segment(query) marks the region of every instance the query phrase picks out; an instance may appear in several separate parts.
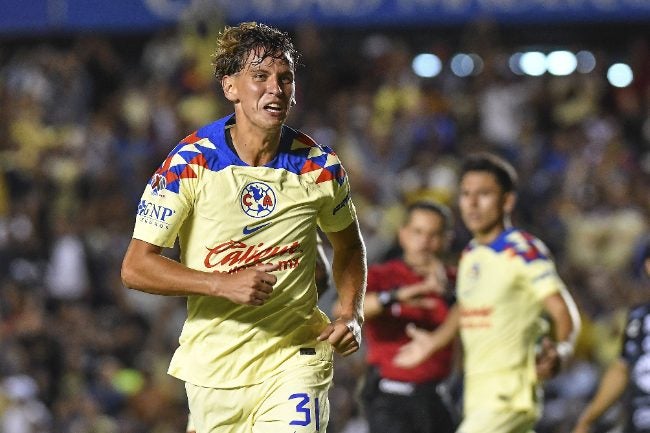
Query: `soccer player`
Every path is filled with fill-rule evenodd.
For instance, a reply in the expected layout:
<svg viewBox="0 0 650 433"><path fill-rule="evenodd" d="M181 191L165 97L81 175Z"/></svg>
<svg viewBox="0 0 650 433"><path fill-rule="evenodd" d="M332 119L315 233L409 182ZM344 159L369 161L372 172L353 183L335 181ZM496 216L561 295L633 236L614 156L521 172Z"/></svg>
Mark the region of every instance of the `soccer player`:
<svg viewBox="0 0 650 433"><path fill-rule="evenodd" d="M463 222L473 235L459 262L456 291L457 302L444 324L432 333L417 329L409 330L413 341L402 348L395 359L396 365L407 366L416 364L435 351L459 330L464 354L464 380L463 419L457 431L461 433L531 433L540 413L539 381L553 375L572 355L579 322L576 306L558 275L553 262L544 244L534 236L510 225L510 216L516 201L516 174L510 163L492 154L478 154L468 158L463 164L460 173L459 206ZM547 337L537 344L542 335L541 316L548 315L555 341Z"/></svg>
<svg viewBox="0 0 650 433"><path fill-rule="evenodd" d="M416 202L407 208L405 219L398 232L398 242L402 253L401 257L370 266L368 272L368 283L364 306L365 323L364 329L367 345L367 369L362 394L365 415L372 433L450 433L454 431L454 417L442 396L440 384L449 375L452 365L452 349L451 344L432 355L418 366L411 368L401 368L394 365L392 361L399 348L410 341L405 329L411 324L431 331L445 321L452 298L448 286L455 278L455 269L444 264L441 258L451 238L452 220L451 213L445 206L430 202Z"/></svg>
<svg viewBox="0 0 650 433"><path fill-rule="evenodd" d="M632 308L629 312L620 357L612 363L604 374L596 394L583 411L572 433L589 433L592 426L623 394L627 389L625 426L622 431L629 433L650 433L650 377L647 366L650 359L650 348L647 343L650 333L650 302L646 302ZM650 242L649 240L642 251L643 269L646 277L650 277Z"/></svg>
<svg viewBox="0 0 650 433"><path fill-rule="evenodd" d="M310 137L284 124L295 101L295 64L298 54L287 34L263 24L249 22L224 29L219 35L214 56L215 74L227 99L234 105L234 113L197 130L180 142L148 182L138 208L133 238L123 259L122 278L127 287L155 294L188 296L188 315L168 371L185 383L192 420L197 432L267 433L282 431L313 433L326 430L329 412L327 393L332 381L332 350L345 356L359 350L366 276L365 250L352 201L348 179L335 152L314 142ZM333 248L332 276L342 304L340 315L331 322L318 308L314 274L317 226L325 232ZM172 246L177 236L181 252L180 263L161 256L162 248Z"/></svg>

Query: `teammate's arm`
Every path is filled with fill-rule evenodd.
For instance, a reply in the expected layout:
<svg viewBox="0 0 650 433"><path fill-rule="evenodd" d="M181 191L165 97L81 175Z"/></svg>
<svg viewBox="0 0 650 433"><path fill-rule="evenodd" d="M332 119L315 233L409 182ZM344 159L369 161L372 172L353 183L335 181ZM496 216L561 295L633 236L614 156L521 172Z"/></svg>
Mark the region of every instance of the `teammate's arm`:
<svg viewBox="0 0 650 433"><path fill-rule="evenodd" d="M544 299L544 308L550 317L553 323L554 335L554 343L547 340L543 342L542 353L538 358L537 365L538 378L547 379L551 377L563 366L564 366L573 355L575 344L580 327L580 318L576 305L569 293L564 289L559 292L552 294Z"/></svg>
<svg viewBox="0 0 650 433"><path fill-rule="evenodd" d="M456 336L459 329L460 321L460 315L458 305L456 304L451 307L447 316L441 325L433 331L427 331L411 325L407 326L407 333L412 340L400 348L397 355L393 360L394 364L402 368L412 368L424 361L436 352L451 343Z"/></svg>
<svg viewBox="0 0 650 433"><path fill-rule="evenodd" d="M361 338L360 328L364 320L363 309L363 302L366 286L367 270L365 248L357 221L355 221L342 231L326 233L333 249L333 262L332 269L335 286L337 290L340 307L338 317L319 335L318 340L328 340L337 352L345 356L354 352L359 349Z"/></svg>
<svg viewBox="0 0 650 433"><path fill-rule="evenodd" d="M217 296L226 298L238 304L261 305L269 298L277 279L271 272L278 269L277 265L266 264L243 270L234 274L204 272L191 269L180 263L161 255L162 248L158 246L136 239L132 239L123 260L121 272L122 281L126 287L154 294L176 296L199 295Z"/></svg>
<svg viewBox="0 0 650 433"><path fill-rule="evenodd" d="M602 379L596 394L592 400L582 412L572 433L588 433L593 423L608 409L618 400L625 390L629 379L629 368L627 363L624 359L620 358L611 364L605 373Z"/></svg>

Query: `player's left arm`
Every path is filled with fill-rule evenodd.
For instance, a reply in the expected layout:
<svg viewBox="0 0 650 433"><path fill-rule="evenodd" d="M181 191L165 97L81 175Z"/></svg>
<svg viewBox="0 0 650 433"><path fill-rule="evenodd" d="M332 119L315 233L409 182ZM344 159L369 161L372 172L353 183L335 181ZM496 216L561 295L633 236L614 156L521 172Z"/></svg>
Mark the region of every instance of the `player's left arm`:
<svg viewBox="0 0 650 433"><path fill-rule="evenodd" d="M363 311L363 302L365 293L367 274L367 264L364 244L357 221L355 220L342 231L326 233L333 249L333 259L332 272L340 306L338 317L319 335L318 340L328 340L337 352L344 356L353 353L359 349L361 341L361 326L364 320Z"/></svg>
<svg viewBox="0 0 650 433"><path fill-rule="evenodd" d="M581 324L578 309L573 299L567 290L563 288L558 292L554 293L544 298L543 303L544 308L551 320L554 332L554 342L546 338L542 343L542 350L537 363L537 368L538 376L542 379L546 379L552 377L561 367L566 365L573 355L577 337L579 333Z"/></svg>

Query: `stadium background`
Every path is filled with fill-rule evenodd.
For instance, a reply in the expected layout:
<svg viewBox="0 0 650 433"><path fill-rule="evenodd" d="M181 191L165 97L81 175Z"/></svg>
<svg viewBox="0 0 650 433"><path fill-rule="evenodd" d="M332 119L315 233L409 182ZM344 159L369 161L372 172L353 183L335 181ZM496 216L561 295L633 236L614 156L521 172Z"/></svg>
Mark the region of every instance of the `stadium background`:
<svg viewBox="0 0 650 433"><path fill-rule="evenodd" d="M126 0L0 0L0 327L0 431L5 433L68 432L172 433L184 431L186 410L183 386L164 374L185 314L183 299L157 297L124 290L118 277L121 258L129 240L139 196L149 176L171 148L184 134L230 110L211 78L209 57L217 31L225 24L251 19L277 25L291 33L304 56L298 74L298 104L288 121L339 152L350 176L371 263L391 252L402 202L428 196L453 205L457 164L465 152L487 148L508 157L519 170L523 182L516 222L546 240L583 314L584 326L577 357L568 371L546 385L547 405L537 433L566 432L593 391L602 368L616 355L626 306L647 299L648 280L640 276L639 251L648 240L650 205L650 2L639 0L499 0L311 0L240 1ZM337 362L330 433L363 433L366 429L355 402L355 385L364 367L362 353ZM468 236L459 223L449 260L454 261ZM613 428L620 406L605 416L600 432ZM549 52L564 52L559 69L554 69ZM329 310L331 294L320 301ZM561 66L576 61L570 72Z"/></svg>

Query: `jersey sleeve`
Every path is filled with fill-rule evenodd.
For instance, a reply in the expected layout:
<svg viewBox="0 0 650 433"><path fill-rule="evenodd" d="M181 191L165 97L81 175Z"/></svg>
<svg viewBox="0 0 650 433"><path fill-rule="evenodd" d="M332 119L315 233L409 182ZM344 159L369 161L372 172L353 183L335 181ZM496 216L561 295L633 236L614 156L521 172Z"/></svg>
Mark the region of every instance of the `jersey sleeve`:
<svg viewBox="0 0 650 433"><path fill-rule="evenodd" d="M187 216L191 212L197 187L200 168L195 165L189 164L179 151L185 144L181 144L175 148L156 171L146 185L137 209L133 238L138 239L162 247L172 247L180 229Z"/></svg>
<svg viewBox="0 0 650 433"><path fill-rule="evenodd" d="M327 175L325 182L329 185L325 186L331 189L318 215L318 224L324 232L335 232L343 230L351 224L357 218L355 208L351 198L351 190L348 176L339 159L329 148L325 148L331 154L327 157L333 161L322 171Z"/></svg>
<svg viewBox="0 0 650 433"><path fill-rule="evenodd" d="M524 275L535 299L541 300L549 296L560 292L565 289L565 285L558 274L554 263L546 246L539 239L531 239L528 244L528 249L522 256L524 260Z"/></svg>

